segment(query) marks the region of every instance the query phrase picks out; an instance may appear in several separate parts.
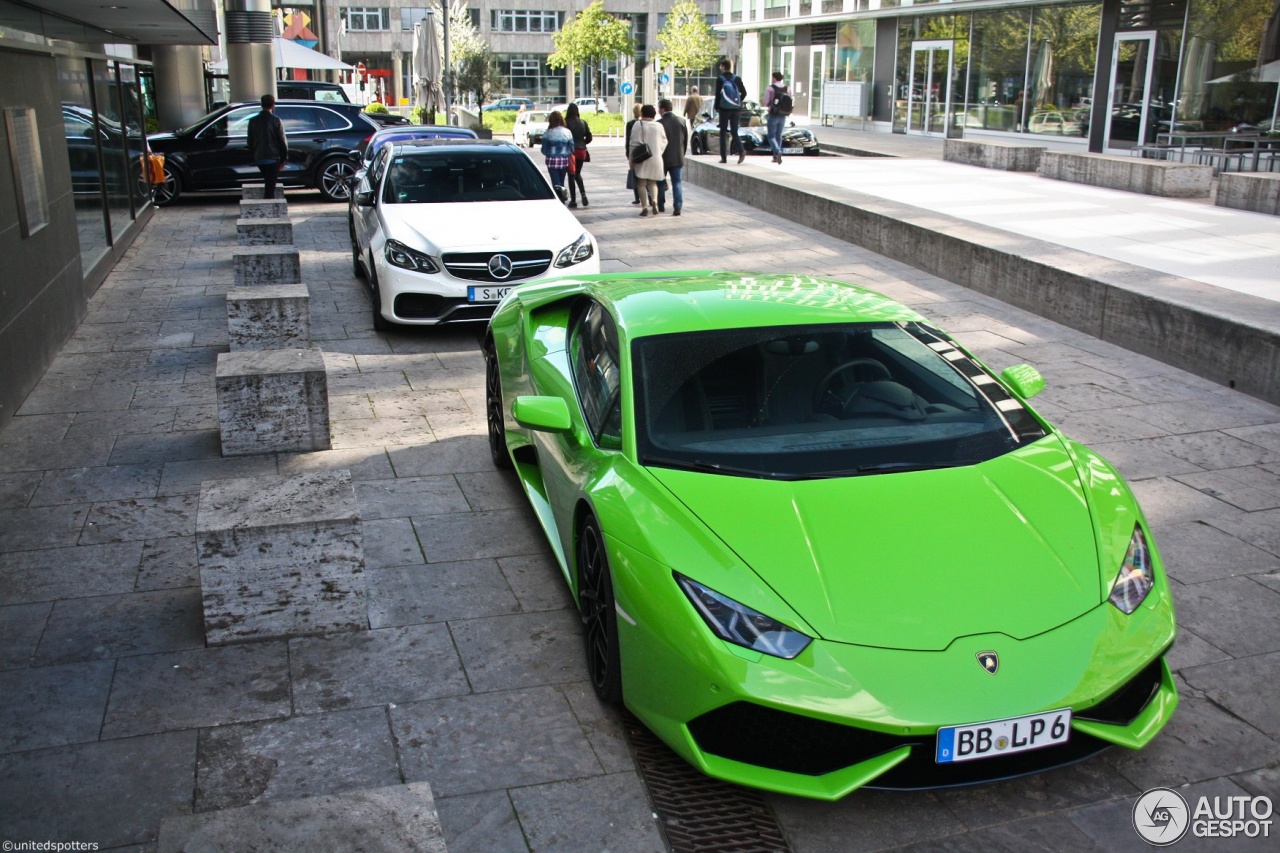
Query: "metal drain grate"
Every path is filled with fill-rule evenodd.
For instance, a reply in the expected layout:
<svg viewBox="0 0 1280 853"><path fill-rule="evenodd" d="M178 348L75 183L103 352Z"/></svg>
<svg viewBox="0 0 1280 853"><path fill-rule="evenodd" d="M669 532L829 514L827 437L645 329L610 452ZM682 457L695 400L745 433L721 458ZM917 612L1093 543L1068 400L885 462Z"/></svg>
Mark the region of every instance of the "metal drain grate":
<svg viewBox="0 0 1280 853"><path fill-rule="evenodd" d="M779 826L760 792L735 786L706 776L693 768L629 713L623 713L623 720L629 741L657 812L662 829L673 853L791 853Z"/></svg>

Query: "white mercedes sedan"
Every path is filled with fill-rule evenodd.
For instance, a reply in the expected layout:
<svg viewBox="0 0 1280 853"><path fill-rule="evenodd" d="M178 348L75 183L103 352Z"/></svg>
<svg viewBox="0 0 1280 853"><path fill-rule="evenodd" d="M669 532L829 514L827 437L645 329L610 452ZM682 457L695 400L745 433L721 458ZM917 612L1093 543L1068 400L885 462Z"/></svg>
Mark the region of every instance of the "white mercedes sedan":
<svg viewBox="0 0 1280 853"><path fill-rule="evenodd" d="M374 329L388 330L395 324L432 325L448 322L487 320L499 301L514 284L569 274L599 273L598 247L594 238L557 197L547 178L526 154L511 143L474 140L420 140L383 146L354 188L350 221L353 270L371 287Z"/></svg>

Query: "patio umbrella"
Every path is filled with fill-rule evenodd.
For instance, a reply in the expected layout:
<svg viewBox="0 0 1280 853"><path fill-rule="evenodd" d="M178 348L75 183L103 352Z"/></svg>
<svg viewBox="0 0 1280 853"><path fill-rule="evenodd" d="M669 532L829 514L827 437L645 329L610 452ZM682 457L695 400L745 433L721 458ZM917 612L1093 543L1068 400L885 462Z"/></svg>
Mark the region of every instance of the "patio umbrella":
<svg viewBox="0 0 1280 853"><path fill-rule="evenodd" d="M354 67L291 40L280 37L274 37L274 62L277 68L291 68L317 70L352 70ZM209 64L210 71L226 71L228 66L226 58Z"/></svg>
<svg viewBox="0 0 1280 853"><path fill-rule="evenodd" d="M429 12L414 28L413 69L415 84L415 99L419 107L426 109L427 123L434 124L435 112L443 108L442 66L439 41L434 14Z"/></svg>

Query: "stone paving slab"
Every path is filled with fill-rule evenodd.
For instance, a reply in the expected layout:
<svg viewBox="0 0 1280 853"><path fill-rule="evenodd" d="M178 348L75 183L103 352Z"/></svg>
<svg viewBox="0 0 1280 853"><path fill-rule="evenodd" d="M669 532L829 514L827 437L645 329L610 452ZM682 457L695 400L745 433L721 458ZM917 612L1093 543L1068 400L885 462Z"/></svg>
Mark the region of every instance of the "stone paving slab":
<svg viewBox="0 0 1280 853"><path fill-rule="evenodd" d="M316 850L358 850L370 853L397 853L401 851L421 853L447 853L429 783L416 783L287 802L262 804L167 819L161 826L158 848L161 853L201 850L269 850L281 853L306 853Z"/></svg>
<svg viewBox="0 0 1280 853"><path fill-rule="evenodd" d="M105 717L99 718L104 738L111 738L206 727L289 716L291 709L287 646L282 642L266 642L246 645L191 650L127 658L118 661Z"/></svg>
<svg viewBox="0 0 1280 853"><path fill-rule="evenodd" d="M110 661L89 662L11 670L0 673L0 695L5 697L0 706L0 753L24 751L96 740L101 729L102 715L112 683L114 664Z"/></svg>
<svg viewBox="0 0 1280 853"><path fill-rule="evenodd" d="M293 800L316 795L335 794L394 785L406 780L397 765L397 756L386 707L370 707L263 722L220 726L200 732L194 811L203 812L268 802ZM419 777L409 781L425 781Z"/></svg>
<svg viewBox="0 0 1280 853"><path fill-rule="evenodd" d="M0 837L9 841L20 840L95 843L102 849L154 841L164 818L191 813L191 793L195 783L196 731L186 731L84 744L0 757Z"/></svg>

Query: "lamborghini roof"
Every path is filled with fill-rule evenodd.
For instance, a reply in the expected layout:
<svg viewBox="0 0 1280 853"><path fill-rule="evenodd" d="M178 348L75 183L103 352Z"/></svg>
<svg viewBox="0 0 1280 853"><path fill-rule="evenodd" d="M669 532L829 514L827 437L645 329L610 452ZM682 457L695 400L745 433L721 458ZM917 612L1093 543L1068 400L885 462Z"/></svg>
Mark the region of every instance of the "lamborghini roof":
<svg viewBox="0 0 1280 853"><path fill-rule="evenodd" d="M623 273L552 281L542 286L520 290L529 297L540 291L549 297L553 291L588 293L609 307L631 338L657 334L762 326L885 321L922 321L920 314L877 293L843 282L808 276L754 273L683 271L660 273Z"/></svg>

